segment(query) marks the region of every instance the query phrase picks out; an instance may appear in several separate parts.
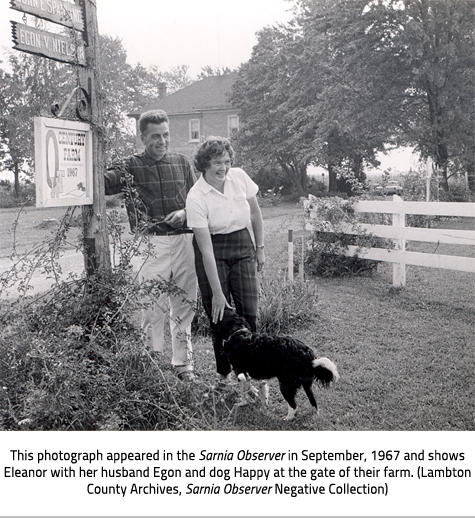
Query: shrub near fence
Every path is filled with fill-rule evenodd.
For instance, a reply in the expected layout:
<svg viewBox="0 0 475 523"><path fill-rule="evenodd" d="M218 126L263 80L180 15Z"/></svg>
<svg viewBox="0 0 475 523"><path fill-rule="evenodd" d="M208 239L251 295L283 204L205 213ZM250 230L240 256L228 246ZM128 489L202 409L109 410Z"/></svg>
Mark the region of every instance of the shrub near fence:
<svg viewBox="0 0 475 523"><path fill-rule="evenodd" d="M423 253L406 251L406 242L410 240L414 241L475 246L475 231L469 230L431 229L410 227L406 227L406 215L475 217L475 203L429 202L406 202L395 194L392 201L358 201L353 206L356 213L380 213L392 215L392 225L379 225L363 223L358 224L365 233L370 233L382 238L391 239L395 242L395 249L370 248L357 251L357 246L348 246L345 256L354 256L356 252L360 257L373 260L388 262L393 264L393 287L405 287L406 279L406 265L413 265L470 272L475 272L475 259L470 257ZM310 209L310 219L315 220L318 216ZM307 228L312 230L312 224L308 223Z"/></svg>

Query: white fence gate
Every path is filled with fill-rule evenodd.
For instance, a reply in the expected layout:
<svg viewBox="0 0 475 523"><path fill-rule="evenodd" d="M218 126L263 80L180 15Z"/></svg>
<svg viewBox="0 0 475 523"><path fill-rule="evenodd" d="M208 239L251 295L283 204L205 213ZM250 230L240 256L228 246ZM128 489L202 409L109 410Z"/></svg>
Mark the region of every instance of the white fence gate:
<svg viewBox="0 0 475 523"><path fill-rule="evenodd" d="M475 272L475 258L416 252L410 252L405 249L407 240L424 242L469 245L475 246L475 231L469 230L434 229L424 228L406 227L406 215L450 216L455 217L475 217L475 203L423 202L404 201L398 196L394 195L392 201L359 201L354 206L354 210L358 213L377 213L392 214L392 225L378 225L362 223L357 224L366 232L382 238L391 239L395 242L395 248L390 250L378 248L371 248L358 250L358 256L368 259L393 263L393 286L398 287L406 286L406 265L412 265L471 272ZM354 255L357 250L357 246L349 246L347 252L348 257ZM316 211L310 211L310 218L316 218Z"/></svg>

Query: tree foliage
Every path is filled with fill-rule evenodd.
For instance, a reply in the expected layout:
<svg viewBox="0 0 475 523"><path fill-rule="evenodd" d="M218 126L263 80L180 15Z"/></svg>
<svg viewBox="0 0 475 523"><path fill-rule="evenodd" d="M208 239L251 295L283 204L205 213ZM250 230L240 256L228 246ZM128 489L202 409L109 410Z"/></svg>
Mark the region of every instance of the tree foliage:
<svg viewBox="0 0 475 523"><path fill-rule="evenodd" d="M241 66L231 100L243 110L239 145L256 163L269 164L276 160L292 176L298 192L305 188L306 166L311 162L327 166L330 176L330 190L350 190L341 173L346 171L361 181L367 164L375 164L375 153L384 150L387 144L412 146L425 157L432 157L442 172L445 186L450 174L460 169L473 174L474 142L475 47L474 0L294 0L294 19L287 25L268 28L261 31L249 62Z"/></svg>
<svg viewBox="0 0 475 523"><path fill-rule="evenodd" d="M230 74L236 71L234 70L233 70L228 67L223 67L225 68L218 67L214 68L210 65L205 65L207 66L202 67L201 71L198 75L197 79L200 80L210 76L220 76Z"/></svg>
<svg viewBox="0 0 475 523"><path fill-rule="evenodd" d="M312 99L301 96L302 90L296 83L295 66L302 51L302 40L293 27L281 25L277 27L267 28L258 33L258 44L254 47L250 61L241 66L230 97L231 103L240 108L242 122L241 129L237 137L242 154L250 159L257 170L264 169L278 165L299 194L304 194L307 181L306 168L315 157L311 147L312 134L307 132L305 125L305 118L301 118Z"/></svg>
<svg viewBox="0 0 475 523"><path fill-rule="evenodd" d="M27 55L14 54L10 55L10 63L11 73L0 69L0 136L2 144L0 151L0 170L8 170L13 171L15 179L15 192L19 193L19 177L21 172L32 175L34 154L33 121L33 116L47 116L52 102L58 100L62 93L72 88L72 75L64 75L64 68L55 62L44 58Z"/></svg>
<svg viewBox="0 0 475 523"><path fill-rule="evenodd" d="M410 144L415 144L424 157L431 157L439 168L443 177L444 189L448 189L447 180L459 165L474 176L475 138L475 2L471 0L406 0L404 10L394 11L404 20L404 30L397 35L398 47L405 50L404 59L408 73L404 99L405 104L400 125Z"/></svg>
<svg viewBox="0 0 475 523"><path fill-rule="evenodd" d="M357 122L357 128L372 132L365 123L371 122L373 134L384 135L388 130L392 133L394 143L414 146L425 157L431 157L440 168L446 190L450 166L461 163L468 167L474 152L475 26L473 0L420 0L390 1L380 0L369 2L356 0L352 2L338 2L338 13L330 11L324 19L331 22L332 31L331 44L337 67L337 74L328 78L330 84L339 87L346 83L351 88L350 99L356 100L355 104L345 102L339 112L348 125ZM307 8L301 18L303 27L321 36L319 24L319 4L305 0L300 3ZM338 75L345 80L333 81Z"/></svg>
<svg viewBox="0 0 475 523"><path fill-rule="evenodd" d="M9 68L0 68L0 170L14 171L16 191L18 195L20 173L32 175L34 167L34 143L33 122L34 116L51 116L50 107L53 102L62 106L78 82L78 72L73 65L59 63L42 57L12 51L9 56ZM110 162L116 158L129 154L133 151L135 127L127 114L159 98L162 84L166 82L168 94L189 85L193 80L188 74L188 66L183 65L174 67L169 71L161 72L156 67L146 68L140 64L133 66L127 62L127 54L120 39L101 35L100 40L101 51L99 55L98 76L104 116L104 132L106 148L106 161Z"/></svg>

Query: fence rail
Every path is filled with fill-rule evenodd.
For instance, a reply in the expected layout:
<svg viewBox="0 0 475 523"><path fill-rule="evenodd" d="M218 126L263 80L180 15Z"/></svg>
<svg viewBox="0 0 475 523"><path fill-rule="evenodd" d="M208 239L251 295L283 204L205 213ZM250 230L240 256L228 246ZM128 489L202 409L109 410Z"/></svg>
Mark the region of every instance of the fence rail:
<svg viewBox="0 0 475 523"><path fill-rule="evenodd" d="M406 265L413 265L461 271L475 273L475 258L416 252L410 252L405 249L407 240L426 242L475 246L475 231L469 230L435 229L406 227L406 215L448 216L457 217L475 217L475 203L423 202L414 202L404 201L398 196L394 195L392 201L362 201L355 203L354 210L358 213L380 213L392 215L392 225L378 225L363 223L357 225L367 233L371 233L378 237L392 239L395 245L394 249L389 250L377 248L359 249L355 246L349 246L345 254L352 257L356 252L360 257L373 260L393 263L393 287L403 287L406 283ZM316 219L316 212L311 210L310 219ZM351 232L352 225L348 225L347 233ZM308 229L313 226L309 222Z"/></svg>

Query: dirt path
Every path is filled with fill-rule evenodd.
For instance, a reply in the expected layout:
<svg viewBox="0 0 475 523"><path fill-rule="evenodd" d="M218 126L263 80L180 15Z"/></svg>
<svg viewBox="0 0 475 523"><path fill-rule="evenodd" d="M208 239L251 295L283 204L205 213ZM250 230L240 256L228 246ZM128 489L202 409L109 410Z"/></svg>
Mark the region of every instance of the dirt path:
<svg viewBox="0 0 475 523"><path fill-rule="evenodd" d="M70 250L63 253L59 261L62 272L59 280L62 281L69 279L71 274L80 275L84 270L84 261L82 253L74 250ZM44 269L39 269L34 272L31 277L28 284L32 287L25 295L32 295L49 290L55 281ZM11 279L15 278L14 271L16 263L8 258L0 258L0 275L8 274ZM9 288L4 292L0 292L0 298L15 299L19 297L21 292L14 286ZM19 269L22 264L16 264ZM21 273L23 278L25 273Z"/></svg>

